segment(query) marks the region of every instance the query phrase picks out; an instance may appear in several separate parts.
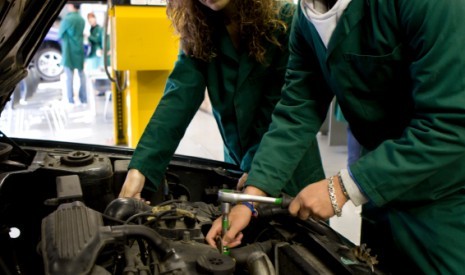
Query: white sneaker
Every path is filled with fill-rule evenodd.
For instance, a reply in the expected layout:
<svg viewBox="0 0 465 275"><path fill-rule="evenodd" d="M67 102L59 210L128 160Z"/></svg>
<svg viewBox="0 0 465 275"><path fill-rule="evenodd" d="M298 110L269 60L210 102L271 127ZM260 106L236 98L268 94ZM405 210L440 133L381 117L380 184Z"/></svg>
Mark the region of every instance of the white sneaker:
<svg viewBox="0 0 465 275"><path fill-rule="evenodd" d="M24 99L20 99L19 102L20 105L27 105L28 104L26 100Z"/></svg>

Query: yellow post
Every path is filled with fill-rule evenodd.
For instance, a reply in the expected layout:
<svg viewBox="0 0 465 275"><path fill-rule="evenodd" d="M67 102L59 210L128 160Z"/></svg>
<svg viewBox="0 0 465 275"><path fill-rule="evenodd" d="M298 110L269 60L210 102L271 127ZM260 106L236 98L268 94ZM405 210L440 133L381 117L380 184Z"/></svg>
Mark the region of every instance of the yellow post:
<svg viewBox="0 0 465 275"><path fill-rule="evenodd" d="M178 39L175 35L166 14L166 6L113 6L110 19L111 25L111 64L113 71L126 71L126 86L118 95L118 90L114 89L113 93L115 132L117 144L127 143L130 148L136 146L148 122L163 94L166 80L173 67L178 51Z"/></svg>

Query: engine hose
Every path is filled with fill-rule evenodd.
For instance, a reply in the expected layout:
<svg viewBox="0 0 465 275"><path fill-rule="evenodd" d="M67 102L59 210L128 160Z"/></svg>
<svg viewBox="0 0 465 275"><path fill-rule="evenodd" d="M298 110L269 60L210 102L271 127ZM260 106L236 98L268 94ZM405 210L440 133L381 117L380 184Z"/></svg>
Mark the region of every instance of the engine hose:
<svg viewBox="0 0 465 275"><path fill-rule="evenodd" d="M123 274L128 275L135 275L137 274L137 270L135 267L135 260L131 257L130 253L129 248L126 244L124 247L124 253L126 262L126 266L124 269Z"/></svg>
<svg viewBox="0 0 465 275"><path fill-rule="evenodd" d="M120 235L128 237L142 237L152 245L160 257L162 262L166 265L166 269L170 270L183 269L185 268L185 264L176 252L171 246L167 240L165 239L155 231L145 226L139 225L120 225L116 226L112 226L111 229L114 235Z"/></svg>
<svg viewBox="0 0 465 275"><path fill-rule="evenodd" d="M120 225L116 226L112 226L112 231L117 234L120 233L124 236L129 237L142 237L147 240L151 243L162 258L163 259L171 254L176 252L170 247L170 245L166 239L165 239L155 231L147 227L140 225Z"/></svg>
<svg viewBox="0 0 465 275"><path fill-rule="evenodd" d="M247 256L249 256L247 263L248 270L251 275L276 275L276 274L275 270L271 261L265 252L261 251L257 251Z"/></svg>
<svg viewBox="0 0 465 275"><path fill-rule="evenodd" d="M119 220L123 220L124 221L135 214L145 212L151 211L152 207L141 201L133 198L118 198L109 203L104 212L104 214L110 216Z"/></svg>
<svg viewBox="0 0 465 275"><path fill-rule="evenodd" d="M253 244L238 248L232 249L231 250L231 257L235 259L238 264L242 265L246 265L248 262L249 255L250 255L255 252L263 252L266 254L271 254L273 248L273 244L277 241L270 240L269 241L254 243Z"/></svg>

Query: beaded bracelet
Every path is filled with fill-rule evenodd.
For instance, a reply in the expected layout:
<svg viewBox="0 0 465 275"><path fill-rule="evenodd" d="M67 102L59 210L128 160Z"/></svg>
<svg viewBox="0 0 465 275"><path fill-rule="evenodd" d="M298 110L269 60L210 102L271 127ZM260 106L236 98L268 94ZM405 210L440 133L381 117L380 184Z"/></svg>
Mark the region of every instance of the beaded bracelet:
<svg viewBox="0 0 465 275"><path fill-rule="evenodd" d="M252 203L248 202L241 202L242 205L247 206L252 213L253 218L254 217L257 217L258 216L258 212L257 211L253 205Z"/></svg>
<svg viewBox="0 0 465 275"><path fill-rule="evenodd" d="M342 212L337 203L337 200L334 187L333 177L329 177L331 178L328 178L329 183L328 184L328 188L330 199L334 212L338 218L339 217L342 215Z"/></svg>
<svg viewBox="0 0 465 275"><path fill-rule="evenodd" d="M342 178L340 173L339 171L337 175L339 182L340 186L343 193L347 200L351 200L350 199L349 195L342 180Z"/></svg>

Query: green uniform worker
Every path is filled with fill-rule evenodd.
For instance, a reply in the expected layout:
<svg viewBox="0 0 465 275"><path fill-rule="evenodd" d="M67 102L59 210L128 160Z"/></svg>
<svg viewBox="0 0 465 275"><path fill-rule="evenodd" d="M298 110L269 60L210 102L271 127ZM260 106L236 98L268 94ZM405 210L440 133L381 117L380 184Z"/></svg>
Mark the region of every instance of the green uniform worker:
<svg viewBox="0 0 465 275"><path fill-rule="evenodd" d="M102 51L103 41L103 28L97 24L97 20L95 14L92 12L87 14L87 18L90 25L90 33L88 37L89 45L90 49L87 55L87 61L89 69L94 70L98 69L103 67Z"/></svg>
<svg viewBox="0 0 465 275"><path fill-rule="evenodd" d="M74 7L78 5L68 4L70 11L63 19L60 24L59 31L59 36L61 40L62 59L62 63L65 67L73 69L83 70L85 55L83 46L84 44L84 40L83 33L85 25L85 21L82 17L79 12L79 8Z"/></svg>
<svg viewBox="0 0 465 275"><path fill-rule="evenodd" d="M84 40L83 33L85 25L85 21L79 13L80 4L67 4L69 12L63 19L60 24L59 31L59 37L61 42L62 58L62 62L66 76L66 85L69 104L74 104L74 91L73 89L74 71L77 70L80 78L79 99L81 104L87 104L87 100L86 77L84 71L84 62L85 58L84 47Z"/></svg>
<svg viewBox="0 0 465 275"><path fill-rule="evenodd" d="M348 198L357 203L364 203L362 237L380 258L380 263L385 263L396 272L408 274L463 274L465 270L465 49L465 26L463 19L465 12L465 1L409 0L351 0L342 13L326 48L316 25L307 16L312 7L309 0L302 0L294 21L290 39L290 56L283 96L275 110L270 130L264 137L254 160L246 185L257 188L274 197L283 189L308 145L307 140L316 134L324 118L331 99L335 95L355 136L368 152L346 169L341 170L342 176L320 181L310 185L301 191L290 206L290 212L304 219L310 216L326 219L338 212ZM346 198L343 188L349 193Z"/></svg>
<svg viewBox="0 0 465 275"><path fill-rule="evenodd" d="M206 88L212 105L213 113L221 133L228 161L239 166L242 171L247 172L263 134L267 131L271 118L271 114L280 97L289 54L287 46L290 28L273 30L280 46L262 39L265 52L263 63L258 62L246 49L248 44L237 36L238 26L225 24L226 19L217 16L210 18L209 26L216 25L211 37L217 53L209 62L189 56L183 50L180 54L174 68L167 81L165 92L136 149L129 166L130 170L119 197L139 197L145 177L156 186L146 186L152 188L159 185L163 178L165 170L188 126L203 100ZM312 137L307 140L307 144L301 157L300 170L295 172L292 182L285 190L294 195L309 182L324 177L316 139ZM260 5L278 5L272 13L275 22L277 12L285 25L290 25L296 5L274 0L259 1L255 0L244 0L235 2L224 0L214 3L192 0L194 5L204 5L215 11L222 10L215 14L226 15L230 13L237 15L236 5L245 5L251 4ZM187 5L186 0L169 2L168 7ZM255 20L261 16L248 15ZM249 8L241 10L250 12ZM180 39L183 43L183 32ZM258 7L256 11L263 12Z"/></svg>
<svg viewBox="0 0 465 275"><path fill-rule="evenodd" d="M90 51L88 55L89 58L93 57L97 57L98 51L102 49L102 36L103 28L98 25L96 25L91 27L90 32L88 39L91 45L91 47Z"/></svg>

